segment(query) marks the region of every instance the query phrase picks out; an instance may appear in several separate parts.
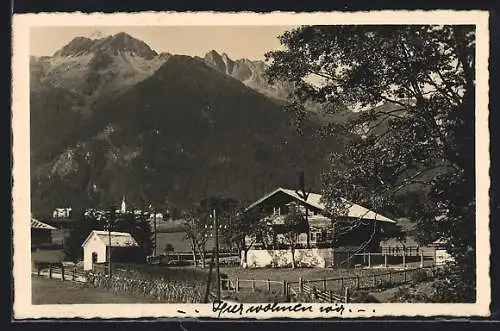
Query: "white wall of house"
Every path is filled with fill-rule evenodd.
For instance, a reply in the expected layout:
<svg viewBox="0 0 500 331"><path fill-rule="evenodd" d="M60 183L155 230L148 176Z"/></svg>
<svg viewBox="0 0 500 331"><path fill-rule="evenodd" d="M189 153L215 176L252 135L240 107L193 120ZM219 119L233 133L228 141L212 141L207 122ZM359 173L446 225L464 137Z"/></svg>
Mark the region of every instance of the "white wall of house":
<svg viewBox="0 0 500 331"><path fill-rule="evenodd" d="M83 248L84 252L84 270L91 270L93 266L92 258L92 254L95 253L97 254L97 263L102 263L107 262L106 245L103 241L99 239L97 235L93 235L85 244Z"/></svg>
<svg viewBox="0 0 500 331"><path fill-rule="evenodd" d="M435 260L436 265L443 265L444 263L453 261L453 257L448 253L446 249L441 248L437 248L435 252L435 254L436 262Z"/></svg>
<svg viewBox="0 0 500 331"><path fill-rule="evenodd" d="M290 250L249 250L247 254L247 259L246 263L248 268L277 267L283 267L291 265L292 261L292 255ZM324 248L325 249L312 248L310 249L295 249L295 260L296 266L303 267L314 267L323 268L331 266L332 256L332 249ZM242 252L242 265L244 258L244 252Z"/></svg>

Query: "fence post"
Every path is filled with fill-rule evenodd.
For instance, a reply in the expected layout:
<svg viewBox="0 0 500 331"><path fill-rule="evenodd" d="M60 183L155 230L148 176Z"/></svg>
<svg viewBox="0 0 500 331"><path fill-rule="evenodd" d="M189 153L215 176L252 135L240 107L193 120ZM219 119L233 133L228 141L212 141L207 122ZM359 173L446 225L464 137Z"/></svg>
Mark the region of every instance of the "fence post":
<svg viewBox="0 0 500 331"><path fill-rule="evenodd" d="M238 292L239 292L240 285L239 284L239 279L240 278L236 277L236 282L235 291Z"/></svg>
<svg viewBox="0 0 500 331"><path fill-rule="evenodd" d="M288 295L288 286L286 280L283 280L283 291L286 298Z"/></svg>
<svg viewBox="0 0 500 331"><path fill-rule="evenodd" d="M374 272L373 277L373 287L376 287L377 283L376 285L376 275Z"/></svg>
<svg viewBox="0 0 500 331"><path fill-rule="evenodd" d="M329 290L328 294L329 292L329 302L332 303L333 301L333 291L331 290Z"/></svg>
<svg viewBox="0 0 500 331"><path fill-rule="evenodd" d="M316 295L317 295L316 291L316 287L314 285L312 288L312 293L313 299L316 299Z"/></svg>
<svg viewBox="0 0 500 331"><path fill-rule="evenodd" d="M423 252L420 252L420 268L423 268L424 266L424 259Z"/></svg>
<svg viewBox="0 0 500 331"><path fill-rule="evenodd" d="M37 275L40 276L41 274L41 264L39 263L37 263Z"/></svg>
<svg viewBox="0 0 500 331"><path fill-rule="evenodd" d="M407 276L406 269L403 270L404 274L404 281L406 284L407 278Z"/></svg>
<svg viewBox="0 0 500 331"><path fill-rule="evenodd" d="M61 275L63 282L65 279L65 275L64 264L61 264Z"/></svg>
<svg viewBox="0 0 500 331"><path fill-rule="evenodd" d="M255 279L252 279L252 292L255 292Z"/></svg>
<svg viewBox="0 0 500 331"><path fill-rule="evenodd" d="M389 284L392 284L392 270L389 270Z"/></svg>
<svg viewBox="0 0 500 331"><path fill-rule="evenodd" d="M299 277L299 292L302 293L303 293L303 282L302 277Z"/></svg>
<svg viewBox="0 0 500 331"><path fill-rule="evenodd" d="M384 254L384 267L387 268L387 254Z"/></svg>
<svg viewBox="0 0 500 331"><path fill-rule="evenodd" d="M73 268L72 276L72 280L75 281L76 279L76 267Z"/></svg>
<svg viewBox="0 0 500 331"><path fill-rule="evenodd" d="M372 253L368 252L368 266L370 269L371 265L371 254Z"/></svg>
<svg viewBox="0 0 500 331"><path fill-rule="evenodd" d="M268 278L267 282L267 286L268 292L271 292L271 282Z"/></svg>
<svg viewBox="0 0 500 331"><path fill-rule="evenodd" d="M359 275L356 275L356 289L358 289L359 291L360 286Z"/></svg>
<svg viewBox="0 0 500 331"><path fill-rule="evenodd" d="M345 278L341 277L341 289L345 288L344 287L344 279Z"/></svg>
<svg viewBox="0 0 500 331"><path fill-rule="evenodd" d="M49 264L49 278L52 279L52 264Z"/></svg>
<svg viewBox="0 0 500 331"><path fill-rule="evenodd" d="M403 250L402 263L403 261L403 268L406 269L406 261L405 256L406 258L405 254L405 250Z"/></svg>
<svg viewBox="0 0 500 331"><path fill-rule="evenodd" d="M326 291L327 290L327 286L326 277L324 277L323 280L323 290Z"/></svg>
<svg viewBox="0 0 500 331"><path fill-rule="evenodd" d="M345 290L344 295L344 299L345 303L348 303L349 301L349 287L346 287Z"/></svg>

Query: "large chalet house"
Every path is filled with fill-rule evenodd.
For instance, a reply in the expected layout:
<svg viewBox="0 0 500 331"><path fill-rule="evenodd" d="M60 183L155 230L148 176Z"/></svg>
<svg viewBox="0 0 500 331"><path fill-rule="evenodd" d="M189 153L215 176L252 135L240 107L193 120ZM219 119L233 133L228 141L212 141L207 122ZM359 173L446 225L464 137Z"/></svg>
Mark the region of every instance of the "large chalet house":
<svg viewBox="0 0 500 331"><path fill-rule="evenodd" d="M52 232L57 229L52 226L35 219L32 215L31 220L31 248L39 248L48 245L52 244Z"/></svg>
<svg viewBox="0 0 500 331"><path fill-rule="evenodd" d="M253 212L263 218L269 229L259 239L252 235L247 235L245 241L255 255L255 251L286 251L290 246L290 242L284 239L283 226L287 217L292 208L299 212L303 219L303 223L297 227L295 247L300 250L334 250L356 251L362 246L362 251L379 251L381 235L386 227L394 226L396 221L357 204L343 200L344 204L341 215L330 215L322 199L322 195L309 192L306 200L298 191L282 188L278 188L256 201L246 208L247 213Z"/></svg>

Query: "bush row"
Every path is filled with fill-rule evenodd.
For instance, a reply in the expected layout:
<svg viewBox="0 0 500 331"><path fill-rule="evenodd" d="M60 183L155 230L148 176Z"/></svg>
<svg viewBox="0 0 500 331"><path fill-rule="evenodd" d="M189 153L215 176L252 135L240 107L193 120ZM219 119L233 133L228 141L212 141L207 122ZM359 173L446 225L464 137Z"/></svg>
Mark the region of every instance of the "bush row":
<svg viewBox="0 0 500 331"><path fill-rule="evenodd" d="M203 297L198 288L191 287L180 281L168 281L162 278L154 279L155 278L126 277L122 275L114 275L110 278L103 274L97 273L90 273L87 278L87 284L92 287L110 290L117 293L153 298L163 302L176 303L198 303L202 302Z"/></svg>
<svg viewBox="0 0 500 331"><path fill-rule="evenodd" d="M190 268L179 268L160 265L136 264L130 264L113 263L113 274L122 276L126 278L155 279L161 278L167 281L181 281L185 284L195 285L206 281L208 276L208 268L204 269ZM107 274L107 265L105 264L94 265L94 269L96 273L100 273Z"/></svg>

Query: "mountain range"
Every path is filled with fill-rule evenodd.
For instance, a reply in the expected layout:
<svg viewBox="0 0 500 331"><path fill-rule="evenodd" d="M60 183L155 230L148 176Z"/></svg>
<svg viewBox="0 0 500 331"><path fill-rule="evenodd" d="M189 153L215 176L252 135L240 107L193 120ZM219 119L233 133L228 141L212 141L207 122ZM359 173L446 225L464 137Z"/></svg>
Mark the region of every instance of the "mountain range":
<svg viewBox="0 0 500 331"><path fill-rule="evenodd" d="M245 59L234 60L211 49L203 58L156 52L145 43L125 33L96 39L78 37L50 56L30 58L30 110L32 206L33 213L46 214L56 207L71 206L75 208L117 203L124 194L131 205L143 206L151 202L159 206L167 200L183 209L209 195L224 195L246 200L253 199L278 186L296 185L299 172L304 170L311 189L319 190L319 175L329 152L341 150L342 142L336 139L317 140L313 121L306 123L304 134L299 137L291 124L293 119L283 108L287 97L293 90L293 85L287 82L269 84L264 76L265 62Z"/></svg>

